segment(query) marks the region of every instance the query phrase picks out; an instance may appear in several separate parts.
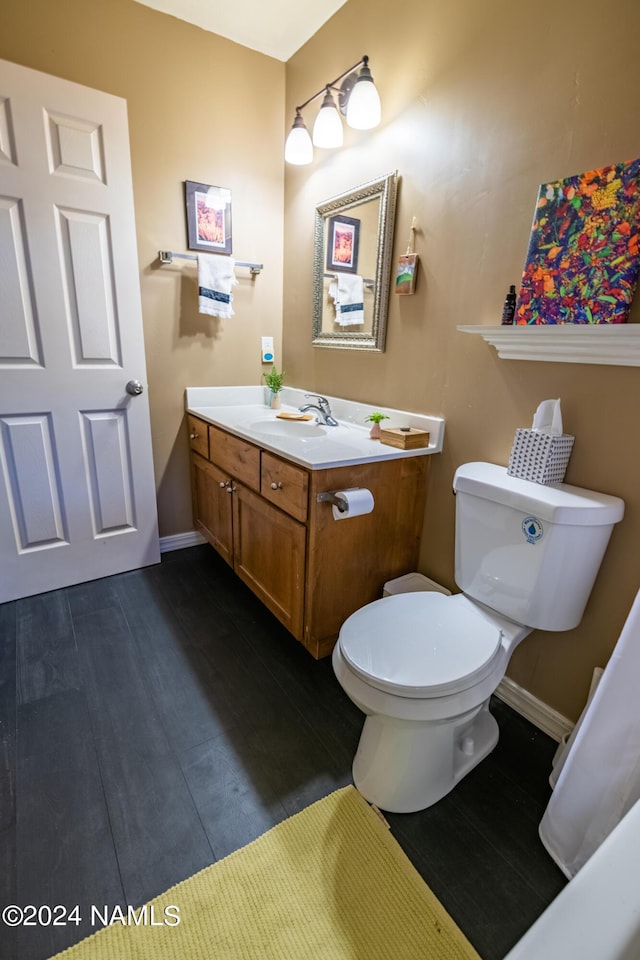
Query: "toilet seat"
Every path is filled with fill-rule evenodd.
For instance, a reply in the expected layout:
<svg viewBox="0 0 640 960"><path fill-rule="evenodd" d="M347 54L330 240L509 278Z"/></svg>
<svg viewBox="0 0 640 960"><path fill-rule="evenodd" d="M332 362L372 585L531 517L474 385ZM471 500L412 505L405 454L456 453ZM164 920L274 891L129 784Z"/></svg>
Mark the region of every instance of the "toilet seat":
<svg viewBox="0 0 640 960"><path fill-rule="evenodd" d="M432 592L419 592L388 597L371 603L357 611L344 622L338 640L342 656L351 670L366 683L384 692L403 697L425 699L447 696L467 689L482 681L490 673L501 650L502 633L498 621L494 621L464 596L448 597Z"/></svg>

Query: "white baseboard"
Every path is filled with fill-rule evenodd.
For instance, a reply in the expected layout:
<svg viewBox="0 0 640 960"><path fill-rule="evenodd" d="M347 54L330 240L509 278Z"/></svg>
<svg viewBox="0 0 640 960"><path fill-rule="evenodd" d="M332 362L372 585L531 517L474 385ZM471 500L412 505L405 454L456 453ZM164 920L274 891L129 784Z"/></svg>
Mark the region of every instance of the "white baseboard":
<svg viewBox="0 0 640 960"><path fill-rule="evenodd" d="M189 531L179 534L162 537L160 539L160 552L163 553L198 545L206 542L205 538L197 531Z"/></svg>
<svg viewBox="0 0 640 960"><path fill-rule="evenodd" d="M504 677L494 694L558 743L572 731L574 724L568 719L507 677Z"/></svg>

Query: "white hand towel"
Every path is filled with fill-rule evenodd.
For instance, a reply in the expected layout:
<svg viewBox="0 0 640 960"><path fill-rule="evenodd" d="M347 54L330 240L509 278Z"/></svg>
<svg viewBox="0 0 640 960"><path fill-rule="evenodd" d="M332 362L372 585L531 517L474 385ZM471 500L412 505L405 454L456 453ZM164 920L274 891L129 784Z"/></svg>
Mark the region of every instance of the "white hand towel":
<svg viewBox="0 0 640 960"><path fill-rule="evenodd" d="M363 300L364 290L363 277L354 274L336 273L336 279L329 285L329 295L335 300L336 322L342 326L356 325L364 323L364 304Z"/></svg>
<svg viewBox="0 0 640 960"><path fill-rule="evenodd" d="M232 286L237 284L234 271L235 263L234 258L218 255L198 255L199 313L224 318L231 318L234 314L232 307L233 296L231 292Z"/></svg>

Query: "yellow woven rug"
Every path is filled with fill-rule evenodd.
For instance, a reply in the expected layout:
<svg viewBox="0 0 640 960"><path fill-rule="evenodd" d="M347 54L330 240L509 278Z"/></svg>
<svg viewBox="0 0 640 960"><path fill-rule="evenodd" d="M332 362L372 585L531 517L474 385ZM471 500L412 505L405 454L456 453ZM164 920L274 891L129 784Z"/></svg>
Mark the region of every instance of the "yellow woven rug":
<svg viewBox="0 0 640 960"><path fill-rule="evenodd" d="M174 887L147 905L146 925L134 926L116 922L56 956L65 960L480 960L477 954L411 864L382 821L353 787L346 787L321 800L277 826L253 842ZM148 925L152 915L157 925Z"/></svg>

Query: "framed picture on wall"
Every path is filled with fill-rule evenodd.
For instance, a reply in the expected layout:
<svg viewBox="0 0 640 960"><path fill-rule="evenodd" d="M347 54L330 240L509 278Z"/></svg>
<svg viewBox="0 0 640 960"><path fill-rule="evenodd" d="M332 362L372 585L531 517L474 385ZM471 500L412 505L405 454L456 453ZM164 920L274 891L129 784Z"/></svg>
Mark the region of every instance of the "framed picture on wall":
<svg viewBox="0 0 640 960"><path fill-rule="evenodd" d="M516 306L514 323L518 325L611 324L627 322L640 271L640 158L592 170L563 179L542 184L539 188L527 255Z"/></svg>
<svg viewBox="0 0 640 960"><path fill-rule="evenodd" d="M187 219L188 249L212 253L232 254L232 246L231 191L225 188L185 180L185 190Z"/></svg>
<svg viewBox="0 0 640 960"><path fill-rule="evenodd" d="M415 291L416 276L418 261L418 254L407 254L399 257L396 268L395 287L395 293L399 295L412 295Z"/></svg>
<svg viewBox="0 0 640 960"><path fill-rule="evenodd" d="M358 250L360 226L360 220L342 215L336 215L328 218L328 234L326 268L328 272L340 272L357 273Z"/></svg>

